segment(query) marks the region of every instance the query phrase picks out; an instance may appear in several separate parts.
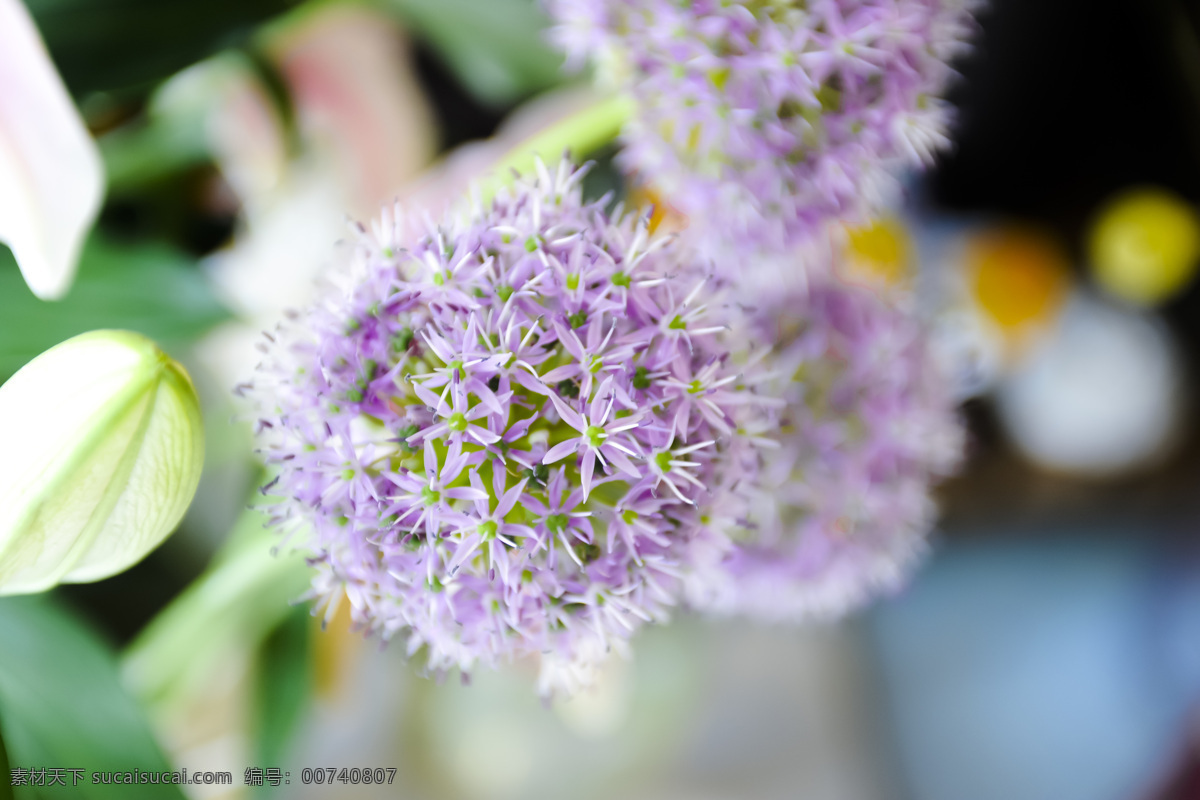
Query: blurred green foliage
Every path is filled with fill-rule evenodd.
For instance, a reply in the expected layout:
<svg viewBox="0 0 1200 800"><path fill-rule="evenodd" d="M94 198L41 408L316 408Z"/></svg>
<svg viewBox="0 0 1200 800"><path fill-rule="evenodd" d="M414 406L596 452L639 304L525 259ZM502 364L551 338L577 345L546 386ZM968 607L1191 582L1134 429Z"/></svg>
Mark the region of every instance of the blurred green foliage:
<svg viewBox="0 0 1200 800"><path fill-rule="evenodd" d="M276 530L264 528L265 518L261 508L244 509L223 547L203 574L190 585L148 625L124 653L123 671L138 697L152 706L179 694L186 694L202 684L215 659L235 642L257 648L293 611L291 604L307 590L312 575L301 552L275 549L278 544Z"/></svg>
<svg viewBox="0 0 1200 800"><path fill-rule="evenodd" d="M280 766L287 762L289 748L308 707L314 677L310 647L312 619L307 604L295 606L279 626L266 638L260 650L256 668L257 720L256 741L257 763L267 766ZM270 787L266 787L266 793L272 793Z"/></svg>
<svg viewBox="0 0 1200 800"><path fill-rule="evenodd" d="M230 315L214 295L210 282L200 273L193 260L163 245L149 243L117 244L95 233L84 248L77 279L65 300L49 303L37 299L26 286L9 251L0 247L0 380L7 377L44 350L79 333L95 329L118 328L144 333L169 351L191 341Z"/></svg>
<svg viewBox="0 0 1200 800"><path fill-rule="evenodd" d="M68 88L77 96L96 91L144 90L165 77L226 46L238 44L250 37L258 24L296 5L296 0L25 0Z"/></svg>
<svg viewBox="0 0 1200 800"><path fill-rule="evenodd" d="M98 91L123 95L143 93L166 77L222 49L250 44L259 25L302 4L297 0L25 0L68 88L79 98ZM374 0L381 7L394 13L418 36L428 40L480 102L501 107L560 82L562 58L543 39L547 20L534 0Z"/></svg>
<svg viewBox="0 0 1200 800"><path fill-rule="evenodd" d="M251 45L235 50L228 50L210 58L188 72L162 84L150 95L141 113L117 127L96 137L104 160L109 198L147 189L198 165L214 162L209 129L213 113L231 84L239 84L252 75L266 91L289 139L288 146L299 152L294 116L287 87L274 64L259 48ZM283 26L296 15L284 15Z"/></svg>
<svg viewBox="0 0 1200 800"><path fill-rule="evenodd" d="M382 7L393 10L412 31L430 42L463 84L483 104L494 107L508 105L522 98L560 83L563 58L550 47L543 36L548 21L533 0L379 0Z"/></svg>
<svg viewBox="0 0 1200 800"><path fill-rule="evenodd" d="M0 642L4 642L4 657L0 659L0 720L13 767L44 767L81 768L89 771L167 771L172 769L160 752L139 707L120 685L114 654L85 625L44 596L0 598ZM158 785L108 785L91 783L90 775L76 787L66 787L18 787L13 791L18 800L52 797L76 797L88 800L180 800L183 796L178 787Z"/></svg>
<svg viewBox="0 0 1200 800"><path fill-rule="evenodd" d="M98 139L104 162L110 196L137 189L177 174L182 171L211 160L206 132L201 115L198 113L189 118L156 116L123 126L108 133Z"/></svg>

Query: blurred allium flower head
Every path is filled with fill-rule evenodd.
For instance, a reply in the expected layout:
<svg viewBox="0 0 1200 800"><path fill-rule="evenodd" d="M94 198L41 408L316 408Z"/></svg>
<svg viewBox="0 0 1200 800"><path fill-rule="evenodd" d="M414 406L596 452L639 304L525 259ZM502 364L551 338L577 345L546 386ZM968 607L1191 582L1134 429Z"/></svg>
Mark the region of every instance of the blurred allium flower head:
<svg viewBox="0 0 1200 800"><path fill-rule="evenodd" d="M247 391L258 401L262 450L274 471L275 520L304 531L316 570L315 594L332 599L347 593L356 622L386 638L400 634L412 654L423 648L431 672L494 664L523 655L541 656L543 694L568 693L587 681L594 665L643 623L661 619L680 593L681 549L700 523L699 505L735 432L734 417L752 397L720 348L718 285L695 269L672 239L649 236L646 221L581 199L581 172L564 163L553 175L540 165L536 178L408 239L409 225L397 208L358 233L342 283L270 337L266 359Z"/></svg>
<svg viewBox="0 0 1200 800"><path fill-rule="evenodd" d="M927 165L948 142L949 109L941 96L953 73L946 62L961 50L973 24L967 0L545 0L559 24L551 33L573 63L596 62L604 79L634 93L638 110L624 132L624 166L659 188L671 203L691 218L692 225L708 248L725 254L785 247L809 236L825 219L856 217L886 201L893 170Z"/></svg>
<svg viewBox="0 0 1200 800"><path fill-rule="evenodd" d="M743 406L737 413L738 431L723 467L723 478L701 510L705 524L693 540L686 590L689 602L702 610L749 615L769 622L835 617L900 586L923 551L936 511L929 492L934 482L954 471L961 454L964 434L950 386L939 367L920 323L864 287L830 284L799 295L784 292L756 307L733 337L760 347L741 357L757 363L757 389L774 402ZM754 437L769 443L755 447Z"/></svg>

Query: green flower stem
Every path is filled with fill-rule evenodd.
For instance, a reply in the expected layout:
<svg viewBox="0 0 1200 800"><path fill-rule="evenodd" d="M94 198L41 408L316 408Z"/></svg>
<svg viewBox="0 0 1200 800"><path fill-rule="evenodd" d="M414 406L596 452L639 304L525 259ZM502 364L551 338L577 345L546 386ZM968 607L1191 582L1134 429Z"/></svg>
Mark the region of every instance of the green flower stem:
<svg viewBox="0 0 1200 800"><path fill-rule="evenodd" d="M515 174L526 174L533 169L537 159L553 166L566 152L576 159L585 157L615 140L621 129L634 111L634 100L626 94L615 94L603 97L539 132L509 150L487 176L478 181L478 191L481 202L488 203L499 189L512 184Z"/></svg>
<svg viewBox="0 0 1200 800"><path fill-rule="evenodd" d="M233 646L254 648L287 616L293 603L306 591L312 575L301 553L273 552L278 540L276 532L264 528L264 514L251 508L242 514L228 541L208 569L150 622L124 654L122 668L127 684L145 703L156 704L178 694L194 690L211 670L217 660Z"/></svg>

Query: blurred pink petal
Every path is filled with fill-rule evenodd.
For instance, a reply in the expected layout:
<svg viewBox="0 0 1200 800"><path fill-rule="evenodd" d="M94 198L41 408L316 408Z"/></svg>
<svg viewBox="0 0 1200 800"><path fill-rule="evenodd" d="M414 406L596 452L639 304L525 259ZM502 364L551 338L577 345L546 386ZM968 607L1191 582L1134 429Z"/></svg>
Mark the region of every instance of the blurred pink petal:
<svg viewBox="0 0 1200 800"><path fill-rule="evenodd" d="M228 304L244 318L213 333L201 347L203 361L231 383L244 379L258 360L252 345L264 327L274 324L285 308L305 305L319 274L328 266L329 244L345 235L346 215L369 219L431 160L436 141L433 116L415 78L403 34L387 17L365 8L332 6L302 13L273 31L266 49L281 73L295 111L298 140L289 147L286 130L259 78L248 69L224 68L209 118L209 134L220 168L243 204L242 226L233 245L207 259L208 271Z"/></svg>
<svg viewBox="0 0 1200 800"><path fill-rule="evenodd" d="M225 179L246 208L248 215L253 215L284 184L289 167L285 126L266 89L246 64L230 60L223 63L214 61L204 65L209 73L217 73L207 131L212 151Z"/></svg>
<svg viewBox="0 0 1200 800"><path fill-rule="evenodd" d="M98 211L105 183L100 156L46 51L31 18L19 0L0 0L0 240L9 245L29 286L42 299L55 299L64 295L72 283L81 244Z"/></svg>
<svg viewBox="0 0 1200 800"><path fill-rule="evenodd" d="M334 6L313 13L278 37L271 49L292 94L302 132L332 153L338 173L345 179L354 216L371 216L429 161L435 147L432 115L416 81L401 31L383 14L364 8Z"/></svg>

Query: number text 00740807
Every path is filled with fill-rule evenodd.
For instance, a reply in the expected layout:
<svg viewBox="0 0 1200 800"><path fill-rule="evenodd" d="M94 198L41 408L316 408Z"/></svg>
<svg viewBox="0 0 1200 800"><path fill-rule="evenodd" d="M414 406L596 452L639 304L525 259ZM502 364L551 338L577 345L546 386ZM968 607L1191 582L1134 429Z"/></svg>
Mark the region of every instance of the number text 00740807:
<svg viewBox="0 0 1200 800"><path fill-rule="evenodd" d="M306 784L331 784L335 783L350 784L393 784L397 768L340 768L303 768L301 772L301 783Z"/></svg>

